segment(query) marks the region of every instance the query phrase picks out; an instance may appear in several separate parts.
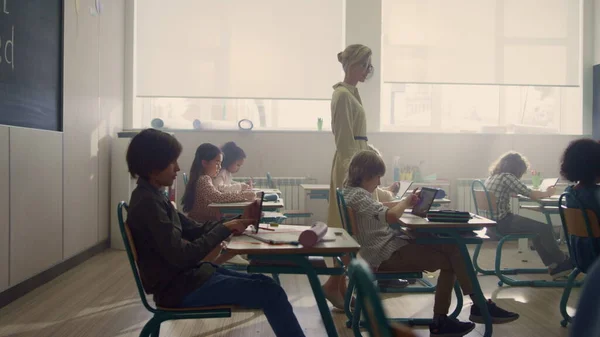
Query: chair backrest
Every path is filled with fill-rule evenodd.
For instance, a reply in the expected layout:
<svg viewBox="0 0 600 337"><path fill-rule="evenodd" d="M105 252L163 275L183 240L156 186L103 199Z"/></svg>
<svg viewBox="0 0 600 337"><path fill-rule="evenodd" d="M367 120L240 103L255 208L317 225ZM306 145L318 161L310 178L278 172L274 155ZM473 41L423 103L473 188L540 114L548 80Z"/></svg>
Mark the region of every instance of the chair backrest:
<svg viewBox="0 0 600 337"><path fill-rule="evenodd" d="M473 180L471 188L475 209L475 213L479 215L485 216L493 220L498 220L496 219L497 211L497 199L494 195L489 193L486 188L483 181L479 180ZM487 214L480 214L480 211L485 211Z"/></svg>
<svg viewBox="0 0 600 337"><path fill-rule="evenodd" d="M182 173L182 174L184 185L188 185L187 184L189 180L187 173L183 172L185 173Z"/></svg>
<svg viewBox="0 0 600 337"><path fill-rule="evenodd" d="M342 192L340 188L336 188L336 196L338 208L343 228L352 236L355 237L358 233L358 228L354 211L352 208L347 206L345 199ZM355 257L354 252L350 256Z"/></svg>
<svg viewBox="0 0 600 337"><path fill-rule="evenodd" d="M343 228L352 236L354 236L357 234L356 229L357 231L355 216L354 211L349 207L347 205L341 189L337 187L336 192L336 196L338 208Z"/></svg>
<svg viewBox="0 0 600 337"><path fill-rule="evenodd" d="M270 173L271 172L267 172L266 175L267 183L267 187L271 189L275 189L277 188L274 182Z"/></svg>
<svg viewBox="0 0 600 337"><path fill-rule="evenodd" d="M156 312L155 308L151 307L147 301L145 293L137 265L138 257L133 238L129 226L125 222L123 216L123 209L128 210L128 206L126 202L122 201L118 204L117 211L118 219L119 223L119 227L124 243L128 258L134 277L139 294L143 304L145 308L151 312Z"/></svg>
<svg viewBox="0 0 600 337"><path fill-rule="evenodd" d="M374 337L409 337L416 336L410 330L391 326L387 318L376 288L374 284L375 279L368 265L363 261L355 258L351 263L349 269L349 277L354 280L357 293L356 304L364 313L367 324L367 329L370 335Z"/></svg>
<svg viewBox="0 0 600 337"><path fill-rule="evenodd" d="M567 238L571 235L586 238L600 238L600 224L597 216L593 210L585 209L582 204L575 195L565 192L560 197L558 202L560 215L564 233ZM594 257L600 256L600 248L597 244L597 240L593 240L594 252L593 251ZM575 255L573 251L574 247L571 247L571 240L566 239L568 247L571 256ZM564 204L567 201L576 207L568 208Z"/></svg>

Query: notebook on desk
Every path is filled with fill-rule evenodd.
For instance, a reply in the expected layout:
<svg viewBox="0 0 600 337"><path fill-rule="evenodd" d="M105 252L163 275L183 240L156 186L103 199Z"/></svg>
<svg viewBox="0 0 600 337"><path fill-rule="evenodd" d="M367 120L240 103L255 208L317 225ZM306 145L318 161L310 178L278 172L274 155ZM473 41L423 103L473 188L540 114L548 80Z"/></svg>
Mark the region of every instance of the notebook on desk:
<svg viewBox="0 0 600 337"><path fill-rule="evenodd" d="M545 178L547 179L543 179L542 183L540 185L539 190L541 191L545 191L550 187L555 186L558 182L559 178Z"/></svg>
<svg viewBox="0 0 600 337"><path fill-rule="evenodd" d="M406 193L409 189L413 183L413 181L399 181L399 190L397 194L396 193L396 198L402 198Z"/></svg>

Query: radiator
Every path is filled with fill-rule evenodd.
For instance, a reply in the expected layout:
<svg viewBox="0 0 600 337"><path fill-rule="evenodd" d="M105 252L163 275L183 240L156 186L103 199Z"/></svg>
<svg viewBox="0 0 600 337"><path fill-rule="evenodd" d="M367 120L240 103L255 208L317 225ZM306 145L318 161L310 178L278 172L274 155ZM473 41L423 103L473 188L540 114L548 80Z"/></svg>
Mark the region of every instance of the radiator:
<svg viewBox="0 0 600 337"><path fill-rule="evenodd" d="M471 188L473 181L478 180L485 180L485 178L458 178L456 184L456 201L455 205L457 210L466 211L470 212L475 213L475 207L472 195Z"/></svg>
<svg viewBox="0 0 600 337"><path fill-rule="evenodd" d="M276 188L281 191L285 210L300 210L301 204L303 202L304 198L300 184L316 184L317 182L316 178L300 177L272 177L271 179ZM254 187L263 188L269 188L266 177L236 177L234 181L246 182L252 179ZM299 223L298 219L291 221L295 219L288 219L283 223Z"/></svg>

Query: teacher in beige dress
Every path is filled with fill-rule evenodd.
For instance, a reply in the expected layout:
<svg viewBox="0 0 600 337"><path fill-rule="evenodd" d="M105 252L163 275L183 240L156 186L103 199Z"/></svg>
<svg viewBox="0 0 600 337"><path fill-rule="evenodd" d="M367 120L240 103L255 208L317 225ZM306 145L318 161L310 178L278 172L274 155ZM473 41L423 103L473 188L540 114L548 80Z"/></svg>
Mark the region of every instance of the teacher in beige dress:
<svg viewBox="0 0 600 337"><path fill-rule="evenodd" d="M333 159L330 184L328 219L327 224L331 227L342 227L341 221L336 200L336 188L342 187L352 156L359 151L368 149L367 128L365 113L357 87L358 82L364 82L373 71L371 60L372 51L369 47L359 44L350 45L336 56L342 65L345 75L343 82L335 83L331 103L331 123L336 145L336 151ZM341 276L331 276L323 286L323 290L327 298L335 307L343 309L344 299L344 293L346 289L345 278Z"/></svg>

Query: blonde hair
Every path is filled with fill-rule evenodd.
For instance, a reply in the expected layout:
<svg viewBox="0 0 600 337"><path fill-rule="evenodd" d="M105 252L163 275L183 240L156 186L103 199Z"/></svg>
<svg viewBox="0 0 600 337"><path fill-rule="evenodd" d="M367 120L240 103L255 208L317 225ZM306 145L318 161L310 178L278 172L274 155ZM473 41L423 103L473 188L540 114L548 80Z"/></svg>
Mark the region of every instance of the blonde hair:
<svg viewBox="0 0 600 337"><path fill-rule="evenodd" d="M368 145L367 144L368 148L368 149L376 153L380 156L382 156L381 152L376 148L373 145L369 144Z"/></svg>
<svg viewBox="0 0 600 337"><path fill-rule="evenodd" d="M503 173L508 173L512 174L518 178L522 177L529 167L529 163L526 158L517 152L507 152L501 156L491 165L489 170L491 175L495 175Z"/></svg>
<svg viewBox="0 0 600 337"><path fill-rule="evenodd" d="M353 44L346 47L344 51L337 54L338 61L342 64L344 71L347 72L351 66L359 63L366 64L368 60L371 56L372 52L370 48L364 45L360 44Z"/></svg>
<svg viewBox="0 0 600 337"><path fill-rule="evenodd" d="M385 174L386 168L384 161L377 153L371 150L362 150L354 155L351 160L346 177L344 181L344 187L359 187L364 180L370 179L376 176L382 176Z"/></svg>

